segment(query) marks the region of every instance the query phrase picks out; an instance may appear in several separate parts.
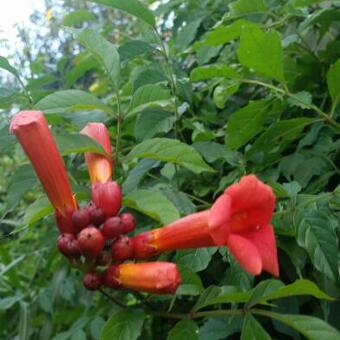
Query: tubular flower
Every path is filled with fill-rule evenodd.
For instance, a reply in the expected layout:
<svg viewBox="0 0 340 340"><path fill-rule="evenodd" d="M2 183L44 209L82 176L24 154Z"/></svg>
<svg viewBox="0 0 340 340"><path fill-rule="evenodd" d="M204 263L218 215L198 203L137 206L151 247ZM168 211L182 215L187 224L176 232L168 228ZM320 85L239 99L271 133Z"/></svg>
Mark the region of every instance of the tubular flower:
<svg viewBox="0 0 340 340"><path fill-rule="evenodd" d="M91 182L94 186L97 182L104 183L108 182L111 178L112 175L113 165L111 158L112 150L109 133L105 125L101 123L88 123L85 127L81 132L83 134L88 136L93 139L101 145L108 156L105 156L100 154L88 152L85 153L85 158L88 168Z"/></svg>
<svg viewBox="0 0 340 340"><path fill-rule="evenodd" d="M42 184L47 195L56 212L57 220L59 219L64 227L63 232L70 232L72 227L68 220L69 212L77 209L77 205L72 192L63 160L58 150L52 134L42 112L38 111L22 111L13 118L10 125L10 131L15 134L26 154L30 160L37 175Z"/></svg>
<svg viewBox="0 0 340 340"><path fill-rule="evenodd" d="M244 269L254 275L259 275L263 269L277 276L279 274L276 244L273 229L270 223L274 209L275 198L271 188L260 181L253 174L242 178L240 182L231 186L218 198L210 209L189 215L163 227L142 233L132 238L135 258L141 259L153 256L165 251L190 248L226 245Z"/></svg>
<svg viewBox="0 0 340 340"><path fill-rule="evenodd" d="M177 267L175 264L168 262L150 262L146 263L129 263L117 265L113 265L107 269L103 276L104 285L111 288L124 288L157 294L173 294L176 292L177 288L181 281L181 278Z"/></svg>
<svg viewBox="0 0 340 340"><path fill-rule="evenodd" d="M254 275L258 275L264 270L276 276L279 276L279 270L275 237L271 221L275 205L275 197L270 187L259 180L253 175L249 175L242 178L239 183L232 185L223 193L231 198L231 206L230 235L226 245L243 268Z"/></svg>

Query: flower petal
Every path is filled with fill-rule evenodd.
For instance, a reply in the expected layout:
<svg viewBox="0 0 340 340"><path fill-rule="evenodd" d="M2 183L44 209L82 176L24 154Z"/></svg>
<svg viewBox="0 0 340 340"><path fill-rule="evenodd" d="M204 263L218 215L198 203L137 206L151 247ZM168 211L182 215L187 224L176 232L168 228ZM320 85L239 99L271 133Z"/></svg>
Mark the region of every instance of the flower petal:
<svg viewBox="0 0 340 340"><path fill-rule="evenodd" d="M229 250L239 263L242 268L247 271L253 275L259 275L262 270L262 260L259 252L253 243L247 239L243 237L236 234L230 234L227 244Z"/></svg>
<svg viewBox="0 0 340 340"><path fill-rule="evenodd" d="M275 205L275 197L271 188L271 187L263 183L254 175L243 176L239 183L232 185L225 190L225 193L231 197L231 209L233 216L231 226L231 231L235 233L241 233L252 229L258 225L265 225L270 224Z"/></svg>
<svg viewBox="0 0 340 340"><path fill-rule="evenodd" d="M101 145L109 157L95 153L89 152L85 152L85 157L87 164L89 172L91 183L94 184L97 182L105 183L111 179L113 168L113 164L111 158L112 150L109 133L105 125L101 123L88 123L85 127L81 132L83 134L88 136L93 139Z"/></svg>
<svg viewBox="0 0 340 340"><path fill-rule="evenodd" d="M209 228L210 234L216 245L225 245L228 239L230 231L231 211L231 200L229 195L223 194L217 199L213 205L210 210L209 223Z"/></svg>
<svg viewBox="0 0 340 340"><path fill-rule="evenodd" d="M261 257L262 261L263 269L268 272L275 276L279 276L279 269L277 251L276 242L274 232L272 225L267 225L261 227L257 230L252 231L242 235L249 240L257 249Z"/></svg>

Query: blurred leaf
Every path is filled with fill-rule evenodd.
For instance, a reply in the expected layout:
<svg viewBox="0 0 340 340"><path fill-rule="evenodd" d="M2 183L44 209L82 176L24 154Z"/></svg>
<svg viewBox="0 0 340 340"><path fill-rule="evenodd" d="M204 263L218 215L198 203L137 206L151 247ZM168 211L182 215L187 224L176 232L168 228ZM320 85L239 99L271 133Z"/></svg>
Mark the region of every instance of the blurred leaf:
<svg viewBox="0 0 340 340"><path fill-rule="evenodd" d="M167 111L158 109L147 109L142 111L138 117L136 121L135 128L135 136L137 141L141 141L149 139L160 133L167 133L172 129L174 120L173 114Z"/></svg>
<svg viewBox="0 0 340 340"><path fill-rule="evenodd" d="M340 59L338 59L329 69L327 75L327 82L329 93L332 99L332 110L334 110L338 104L340 100Z"/></svg>
<svg viewBox="0 0 340 340"><path fill-rule="evenodd" d="M176 295L193 295L191 296L199 295L204 290L201 279L200 278L194 271L189 268L185 267L186 268L180 268L181 278L181 283L176 292Z"/></svg>
<svg viewBox="0 0 340 340"><path fill-rule="evenodd" d="M199 334L199 340L218 340L227 339L233 334L241 331L242 323L242 318L237 316L223 316L218 317L214 317L208 318L200 329Z"/></svg>
<svg viewBox="0 0 340 340"><path fill-rule="evenodd" d="M0 69L3 69L9 72L13 75L18 79L19 79L19 75L17 70L12 66L11 66L9 62L5 57L1 56L0 57Z"/></svg>
<svg viewBox="0 0 340 340"><path fill-rule="evenodd" d="M280 34L275 31L271 31L263 32L260 28L252 27L243 30L241 35L239 47L237 51L238 58L241 64L259 73L284 83L283 57Z"/></svg>
<svg viewBox="0 0 340 340"><path fill-rule="evenodd" d="M279 314L273 312L265 311L265 314L260 314L278 320L296 330L302 334L308 339L313 340L339 340L340 336L339 332L334 328L322 320L312 316L300 315Z"/></svg>
<svg viewBox="0 0 340 340"><path fill-rule="evenodd" d="M195 272L201 271L207 268L214 254L217 250L217 247L211 247L207 248L203 248L184 250L180 250L176 252L175 261L178 265L189 268Z"/></svg>
<svg viewBox="0 0 340 340"><path fill-rule="evenodd" d="M104 326L100 339L103 340L121 339L128 340L136 340L140 335L144 321L146 315L142 312L138 311L127 310L123 310L113 315L109 320L108 320Z"/></svg>
<svg viewBox="0 0 340 340"><path fill-rule="evenodd" d="M154 51L154 47L147 43L147 42L139 40L131 40L122 45L118 48L119 55L122 62L128 61L133 59L143 54L148 53Z"/></svg>
<svg viewBox="0 0 340 340"><path fill-rule="evenodd" d="M235 16L251 14L262 13L267 12L269 9L265 2L262 0L238 0L233 2L229 5L230 11L231 16Z"/></svg>
<svg viewBox="0 0 340 340"><path fill-rule="evenodd" d="M9 297L1 298L0 301L0 310L6 310L12 307L14 304L22 299L22 296L11 296Z"/></svg>
<svg viewBox="0 0 340 340"><path fill-rule="evenodd" d="M222 64L209 64L211 65L204 66L200 66L193 69L190 74L190 77L193 82L196 82L213 78L220 77L234 78L238 78L239 76L235 70L229 66Z"/></svg>
<svg viewBox="0 0 340 340"><path fill-rule="evenodd" d="M91 94L83 91L77 90L64 90L55 92L45 97L35 104L35 108L42 110L45 113L58 113L71 112L86 110L100 109L106 112L113 112L108 107L104 105L101 101Z"/></svg>
<svg viewBox="0 0 340 340"><path fill-rule="evenodd" d="M241 336L241 340L268 340L272 339L269 335L257 320L250 314L246 314L246 316L244 320L243 325Z"/></svg>
<svg viewBox="0 0 340 340"><path fill-rule="evenodd" d="M114 8L122 10L144 21L150 25L153 26L155 25L155 18L152 12L146 7L143 4L136 0L123 0L125 1L117 0L89 0L91 1L99 4L103 4Z"/></svg>
<svg viewBox="0 0 340 340"><path fill-rule="evenodd" d="M143 142L135 146L128 155L128 159L139 158L148 158L176 164L183 166L196 173L200 173L206 171L210 172L213 171L203 160L197 151L192 147L177 140L165 138L154 138Z"/></svg>
<svg viewBox="0 0 340 340"><path fill-rule="evenodd" d="M178 211L171 201L170 201L163 195L157 191L148 190L144 189L136 190L131 192L124 197L124 205L140 212L164 224L172 222L180 217Z"/></svg>
<svg viewBox="0 0 340 340"><path fill-rule="evenodd" d="M84 10L80 10L72 12L64 16L63 20L62 21L62 25L69 26L75 26L87 21L93 21L97 18L96 17L92 12L82 9Z"/></svg>
<svg viewBox="0 0 340 340"><path fill-rule="evenodd" d="M19 339L22 340L28 340L30 336L30 330L29 315L30 307L28 303L24 301L21 301L20 304L20 309L19 328Z"/></svg>
<svg viewBox="0 0 340 340"><path fill-rule="evenodd" d="M53 212L53 208L49 201L44 197L40 198L39 198L32 204L26 209L25 214L23 218L22 224L25 225L30 225L38 221L46 216L51 214Z"/></svg>
<svg viewBox="0 0 340 340"><path fill-rule="evenodd" d="M118 52L115 46L107 40L100 34L96 31L89 29L81 29L83 30L69 28L70 31L75 34L77 39L90 53L94 55L97 60L101 63L104 68L107 75L111 77L113 83L117 91L119 85L120 67L120 60Z"/></svg>
<svg viewBox="0 0 340 340"><path fill-rule="evenodd" d="M186 25L181 27L181 29L177 32L175 41L175 45L177 49L181 51L185 50L188 46L195 38L198 29L203 19L202 17L201 17L186 23Z"/></svg>
<svg viewBox="0 0 340 340"><path fill-rule="evenodd" d="M296 94L295 92L294 97L291 97L287 100L291 107L292 106L297 106L302 108L303 109L309 109L310 105L311 103L312 105L312 97L310 93L306 91L302 91L297 93Z"/></svg>
<svg viewBox="0 0 340 340"><path fill-rule="evenodd" d="M198 340L198 328L195 322L191 320L181 320L172 328L168 335L167 340L181 340L185 339L189 340Z"/></svg>

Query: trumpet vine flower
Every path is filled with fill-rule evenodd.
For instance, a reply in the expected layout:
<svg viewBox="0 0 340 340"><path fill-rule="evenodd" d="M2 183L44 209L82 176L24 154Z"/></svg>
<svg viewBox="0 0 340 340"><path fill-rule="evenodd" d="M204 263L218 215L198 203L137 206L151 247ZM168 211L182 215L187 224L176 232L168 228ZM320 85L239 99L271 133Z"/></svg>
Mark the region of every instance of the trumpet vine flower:
<svg viewBox="0 0 340 340"><path fill-rule="evenodd" d="M42 112L38 111L22 111L13 117L10 126L10 131L15 134L27 156L30 160L35 171L49 199L55 210L58 225L62 232L72 232L72 222L70 219L73 211L77 209L77 204L71 189L68 177L63 160L59 152L52 134L49 128L46 120Z"/></svg>
<svg viewBox="0 0 340 340"><path fill-rule="evenodd" d="M125 288L133 290L147 292L157 294L173 294L176 292L177 288L181 281L180 274L177 267L174 263L166 262L162 262L137 263L126 263L118 265L113 265L108 268L103 276L104 285L111 288Z"/></svg>
<svg viewBox="0 0 340 340"><path fill-rule="evenodd" d="M187 216L160 228L142 233L132 238L134 249L134 258L141 259L151 257L165 251L190 248L226 245L243 268L255 276L265 270L278 277L279 273L275 236L271 223L275 202L275 197L270 187L259 180L253 175L243 176L239 183L232 185L218 198L210 209Z"/></svg>

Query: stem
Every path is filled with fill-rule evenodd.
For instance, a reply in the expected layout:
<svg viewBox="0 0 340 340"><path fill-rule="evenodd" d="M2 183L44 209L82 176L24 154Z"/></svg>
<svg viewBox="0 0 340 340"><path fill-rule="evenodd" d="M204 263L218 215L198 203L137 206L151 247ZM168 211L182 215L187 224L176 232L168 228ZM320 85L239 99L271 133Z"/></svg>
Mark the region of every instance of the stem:
<svg viewBox="0 0 340 340"><path fill-rule="evenodd" d="M340 124L337 123L332 117L321 110L316 106L313 104L308 103L291 93L289 91L287 88L283 89L278 87L261 81L250 79L239 79L240 82L251 84L258 85L271 89L273 91L280 93L297 101L302 104L309 109L314 111L325 121L332 125L338 129L340 129Z"/></svg>
<svg viewBox="0 0 340 340"><path fill-rule="evenodd" d="M126 305L118 299L117 299L104 291L103 289L99 289L99 292L105 296L110 300L119 306L123 308L127 308L127 305Z"/></svg>
<svg viewBox="0 0 340 340"><path fill-rule="evenodd" d="M117 166L119 159L119 153L121 134L121 126L123 119L123 117L121 107L121 101L119 91L118 89L116 93L117 103L117 109L118 113L117 118L117 123L116 142L115 161L115 166Z"/></svg>
<svg viewBox="0 0 340 340"><path fill-rule="evenodd" d="M177 88L175 79L174 75L174 71L171 63L164 43L161 37L156 28L154 28L154 31L159 41L162 52L167 70L170 83L171 92L173 100L174 106L174 111L175 121L174 125L175 139L177 139L179 133L178 126L177 121L178 123L178 110L176 96L176 90Z"/></svg>

